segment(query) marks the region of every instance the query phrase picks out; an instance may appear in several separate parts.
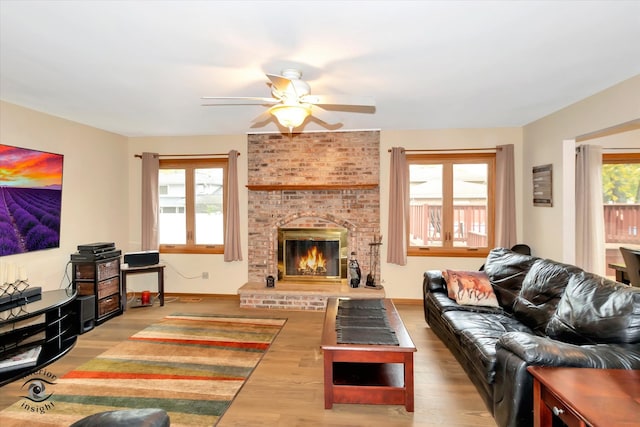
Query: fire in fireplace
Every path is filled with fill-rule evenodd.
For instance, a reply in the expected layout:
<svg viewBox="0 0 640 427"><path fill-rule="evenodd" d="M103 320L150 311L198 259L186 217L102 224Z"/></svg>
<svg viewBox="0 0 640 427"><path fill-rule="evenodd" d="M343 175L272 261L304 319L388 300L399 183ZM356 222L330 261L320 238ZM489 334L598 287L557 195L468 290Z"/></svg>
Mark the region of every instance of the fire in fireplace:
<svg viewBox="0 0 640 427"><path fill-rule="evenodd" d="M305 255L304 250L294 249L294 253L293 257L297 262L290 263L290 267L289 270L294 271L299 275L325 276L330 274L328 268L329 267L327 262L328 258L323 255L327 252L331 252L335 249L331 247L324 249L326 245L320 244L325 242L318 243L314 242L304 245L307 242L303 241L298 241L287 246L294 247L299 245L310 246ZM336 242L328 242L332 244Z"/></svg>
<svg viewBox="0 0 640 427"><path fill-rule="evenodd" d="M290 281L334 282L347 279L347 229L298 228L284 228L279 230L278 237L278 260L279 280Z"/></svg>

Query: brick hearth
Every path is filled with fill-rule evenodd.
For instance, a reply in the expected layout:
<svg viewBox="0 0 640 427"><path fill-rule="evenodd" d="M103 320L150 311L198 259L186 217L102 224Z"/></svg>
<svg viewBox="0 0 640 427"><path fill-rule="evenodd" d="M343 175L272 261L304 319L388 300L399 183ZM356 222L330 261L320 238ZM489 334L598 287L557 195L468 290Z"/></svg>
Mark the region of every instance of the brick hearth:
<svg viewBox="0 0 640 427"><path fill-rule="evenodd" d="M267 288L264 283L248 282L237 291L240 297L240 308L259 308L306 311L324 311L328 297L373 298L385 298L384 289L376 289L363 287L351 288L345 284L313 284L279 283L273 288Z"/></svg>

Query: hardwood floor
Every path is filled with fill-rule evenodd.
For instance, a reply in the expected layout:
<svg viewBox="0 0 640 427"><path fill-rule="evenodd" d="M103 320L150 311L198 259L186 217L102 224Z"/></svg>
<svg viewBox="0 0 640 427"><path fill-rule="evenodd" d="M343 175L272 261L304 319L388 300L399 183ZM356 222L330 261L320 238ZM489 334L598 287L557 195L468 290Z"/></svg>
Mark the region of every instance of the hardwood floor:
<svg viewBox="0 0 640 427"><path fill-rule="evenodd" d="M219 423L219 427L234 426L371 426L375 425L402 426L495 427L495 422L485 407L475 388L450 352L431 331L425 322L421 304L395 304L418 350L415 354L415 413L407 413L402 405L357 405L335 404L331 410L324 410L323 381L323 363L320 342L324 313L251 309L240 309L238 298L204 298L199 302L185 302L168 296L164 307L157 306L129 309L121 316L112 319L80 337L74 349L59 361L46 369L59 377L147 326L172 313L211 313L288 318L286 324L268 352L251 376ZM23 393L17 381L0 388L0 410L17 401Z"/></svg>

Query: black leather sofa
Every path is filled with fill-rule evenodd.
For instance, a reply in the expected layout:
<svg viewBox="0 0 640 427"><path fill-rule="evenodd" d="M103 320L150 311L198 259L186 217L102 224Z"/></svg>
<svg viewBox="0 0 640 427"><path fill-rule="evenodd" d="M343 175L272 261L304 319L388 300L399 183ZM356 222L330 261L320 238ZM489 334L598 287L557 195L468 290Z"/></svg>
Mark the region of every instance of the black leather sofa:
<svg viewBox="0 0 640 427"><path fill-rule="evenodd" d="M448 297L446 281L441 271L428 271L424 273L423 287L425 319L435 334L448 346L477 388L499 427L527 427L533 425L533 379L525 368L530 365L628 369L640 369L640 288L635 288L588 273L575 266L521 254L502 248L496 248L488 255L484 268L500 307L463 306Z"/></svg>

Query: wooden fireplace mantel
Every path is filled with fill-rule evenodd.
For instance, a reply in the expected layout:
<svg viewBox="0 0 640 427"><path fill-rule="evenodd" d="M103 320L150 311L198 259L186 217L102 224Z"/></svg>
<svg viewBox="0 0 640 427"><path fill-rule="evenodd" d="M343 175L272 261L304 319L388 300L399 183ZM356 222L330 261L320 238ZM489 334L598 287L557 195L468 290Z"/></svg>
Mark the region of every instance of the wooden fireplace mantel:
<svg viewBox="0 0 640 427"><path fill-rule="evenodd" d="M362 184L317 184L281 184L247 185L247 188L251 191L302 191L325 190L335 190L374 189L379 187L378 183Z"/></svg>

